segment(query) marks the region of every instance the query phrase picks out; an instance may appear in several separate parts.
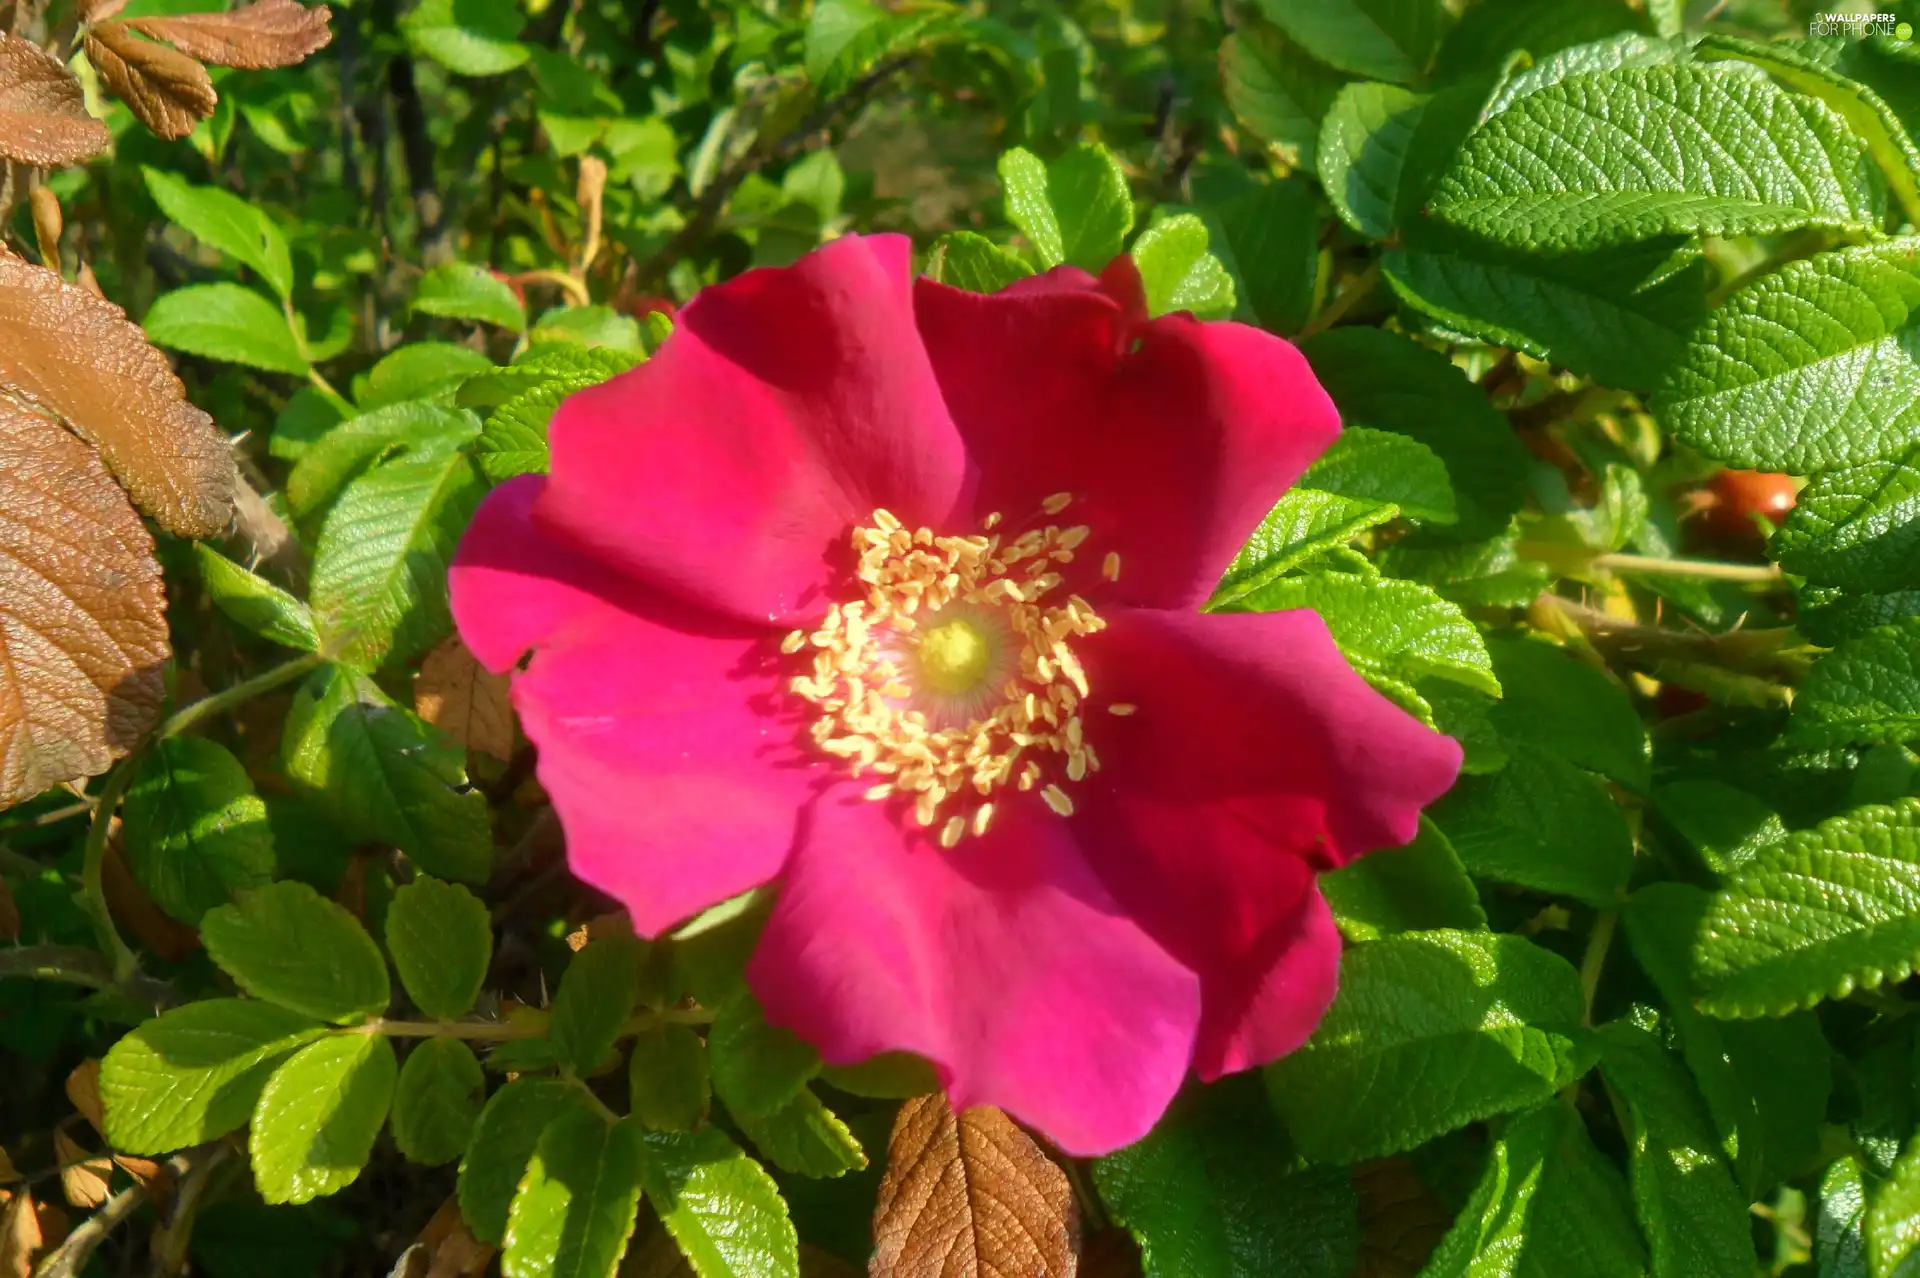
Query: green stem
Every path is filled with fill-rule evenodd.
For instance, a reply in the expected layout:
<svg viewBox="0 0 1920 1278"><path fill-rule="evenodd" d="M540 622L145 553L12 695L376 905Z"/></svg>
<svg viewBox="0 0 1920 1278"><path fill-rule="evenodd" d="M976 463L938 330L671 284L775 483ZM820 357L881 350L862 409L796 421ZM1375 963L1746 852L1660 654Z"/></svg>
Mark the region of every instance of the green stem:
<svg viewBox="0 0 1920 1278"><path fill-rule="evenodd" d="M1594 999L1618 921L1618 910L1610 909L1600 912L1596 919L1583 954L1580 969L1580 977L1584 1007L1583 1024L1591 1026Z"/></svg>
<svg viewBox="0 0 1920 1278"><path fill-rule="evenodd" d="M408 1021L377 1018L342 1032L389 1037L431 1038L452 1038L473 1041L507 1041L543 1037L548 1033L548 1024L543 1016L519 1022L439 1021ZM708 1024L714 1020L714 1012L703 1007L638 1013L622 1026L618 1037L631 1037L665 1024Z"/></svg>
<svg viewBox="0 0 1920 1278"><path fill-rule="evenodd" d="M325 653L309 653L218 693L199 700L177 712L162 724L158 734L162 739L178 735L210 717L225 713L250 700L284 684L300 678L329 660Z"/></svg>
<svg viewBox="0 0 1920 1278"><path fill-rule="evenodd" d="M42 813L0 826L0 832L45 827L90 812L94 806L91 800L84 800L67 806Z"/></svg>
<svg viewBox="0 0 1920 1278"><path fill-rule="evenodd" d="M1296 337L1295 341L1302 341L1335 325L1360 302L1373 291L1381 276L1381 263L1376 259L1359 275L1349 280L1319 314L1315 315Z"/></svg>
<svg viewBox="0 0 1920 1278"><path fill-rule="evenodd" d="M137 958L115 929L104 892L103 871L106 845L115 809L132 780L142 754L137 750L117 765L109 775L96 803L93 818L84 847L80 901L91 919L101 951L112 958L114 983L126 983L138 970Z"/></svg>
<svg viewBox="0 0 1920 1278"><path fill-rule="evenodd" d="M15 948L0 948L0 978L13 977L55 981L97 989L107 988L114 983L113 973L106 959L94 950L82 946L41 945Z"/></svg>
<svg viewBox="0 0 1920 1278"><path fill-rule="evenodd" d="M1599 555L1590 561L1594 568L1650 575L1672 575L1714 580L1755 583L1771 583L1781 580L1781 571L1776 564L1752 565L1618 553Z"/></svg>

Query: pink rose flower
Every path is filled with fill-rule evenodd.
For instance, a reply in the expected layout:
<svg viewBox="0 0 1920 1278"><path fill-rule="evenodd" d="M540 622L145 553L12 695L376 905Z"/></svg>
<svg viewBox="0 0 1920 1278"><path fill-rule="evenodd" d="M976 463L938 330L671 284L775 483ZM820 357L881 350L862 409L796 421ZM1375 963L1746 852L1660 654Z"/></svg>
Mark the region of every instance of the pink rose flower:
<svg viewBox="0 0 1920 1278"><path fill-rule="evenodd" d="M1292 345L1256 329L1177 315L1147 320L1137 271L1121 257L1098 280L1066 267L984 297L912 277L909 243L881 235L840 239L788 268L756 270L700 293L651 362L566 401L551 423L552 474L502 484L472 522L452 573L453 610L465 642L491 670L516 667L512 693L580 877L624 903L649 936L750 888L776 883L778 897L747 974L767 1013L839 1065L900 1049L932 1061L956 1106L998 1105L1077 1156L1104 1153L1144 1136L1192 1069L1205 1079L1269 1062L1306 1040L1334 994L1340 943L1314 873L1415 835L1418 811L1452 784L1461 750L1393 705L1349 668L1315 613L1197 613L1249 532L1340 429L1334 407Z"/></svg>

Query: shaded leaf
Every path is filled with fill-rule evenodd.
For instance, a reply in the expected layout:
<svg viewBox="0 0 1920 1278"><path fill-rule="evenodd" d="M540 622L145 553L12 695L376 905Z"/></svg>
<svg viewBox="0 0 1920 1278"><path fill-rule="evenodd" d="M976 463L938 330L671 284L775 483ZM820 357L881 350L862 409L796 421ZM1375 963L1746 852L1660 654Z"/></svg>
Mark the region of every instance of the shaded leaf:
<svg viewBox="0 0 1920 1278"><path fill-rule="evenodd" d="M227 442L206 414L186 402L184 389L165 358L119 308L14 255L0 255L0 385L58 415L96 449L139 508L170 532L203 539L221 533L230 522L237 475Z"/></svg>
<svg viewBox="0 0 1920 1278"><path fill-rule="evenodd" d="M224 13L193 13L128 19L126 25L156 40L166 41L183 53L215 65L253 70L293 66L331 42L330 9L324 4L309 8L291 0L257 0L253 3Z"/></svg>
<svg viewBox="0 0 1920 1278"><path fill-rule="evenodd" d="M412 1161L431 1166L449 1162L465 1153L486 1094L484 1072L467 1043L453 1038L428 1038L418 1043L406 1057L393 1098L392 1125L394 1140L403 1155Z"/></svg>
<svg viewBox="0 0 1920 1278"><path fill-rule="evenodd" d="M573 1112L593 1116L587 1096L577 1087L553 1078L524 1077L507 1082L487 1103L479 1118L467 1152L459 1167L458 1194L462 1215L477 1239L497 1245L507 1233L511 1201L543 1132L556 1118Z"/></svg>
<svg viewBox="0 0 1920 1278"><path fill-rule="evenodd" d="M144 757L124 802L122 840L129 869L143 890L174 919L197 926L206 912L230 902L236 892L263 886L273 878L275 859L265 806L240 762L217 743L202 738L179 736L162 740Z"/></svg>
<svg viewBox="0 0 1920 1278"><path fill-rule="evenodd" d="M711 1090L710 1067L705 1043L686 1025L664 1024L639 1034L632 1045L629 1062L630 1103L632 1114L652 1129L688 1131L698 1127L706 1118Z"/></svg>
<svg viewBox="0 0 1920 1278"><path fill-rule="evenodd" d="M212 115L219 100L205 68L194 59L171 48L137 36L125 21L98 22L86 28L83 45L88 58L106 83L144 125L161 137L175 141L191 133L200 121Z"/></svg>
<svg viewBox="0 0 1920 1278"><path fill-rule="evenodd" d="M814 1178L835 1178L866 1168L868 1160L858 1139L844 1121L828 1109L810 1088L803 1088L791 1102L768 1114L734 1114L735 1122L767 1160L787 1171Z"/></svg>
<svg viewBox="0 0 1920 1278"><path fill-rule="evenodd" d="M465 1015L476 1001L492 958L492 923L485 905L465 888L423 875L396 891L386 914L384 929L388 949L407 995L427 1016L451 1021Z"/></svg>
<svg viewBox="0 0 1920 1278"><path fill-rule="evenodd" d="M1063 1172L1002 1111L979 1105L956 1116L942 1094L905 1101L896 1119L874 1219L875 1252L869 1272L906 1278L962 1273L987 1278L1065 1278L1075 1272L1075 1240L1079 1226L1072 1190Z"/></svg>
<svg viewBox="0 0 1920 1278"><path fill-rule="evenodd" d="M0 808L27 799L54 784L100 773L133 748L157 717L164 697L161 669L169 651L162 584L151 537L94 452L55 423L0 398L0 623Z"/></svg>
<svg viewBox="0 0 1920 1278"><path fill-rule="evenodd" d="M0 32L0 157L47 168L79 163L107 149L112 139L105 125L88 114L80 84L59 60L28 40Z"/></svg>

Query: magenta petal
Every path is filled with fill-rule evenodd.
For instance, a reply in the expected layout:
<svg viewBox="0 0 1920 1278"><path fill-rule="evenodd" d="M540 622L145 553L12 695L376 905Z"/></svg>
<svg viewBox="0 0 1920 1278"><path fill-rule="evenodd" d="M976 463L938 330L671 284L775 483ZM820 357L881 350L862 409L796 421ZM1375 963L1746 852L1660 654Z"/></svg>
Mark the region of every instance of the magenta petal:
<svg viewBox="0 0 1920 1278"><path fill-rule="evenodd" d="M1110 611L1108 629L1081 642L1094 697L1087 730L1103 766L1074 790L1080 841L1096 854L1093 866L1124 908L1202 978L1205 1007L1196 1062L1204 1074L1256 1063L1299 1043L1329 999L1338 943L1313 883L1314 871L1414 837L1420 810L1451 786L1461 760L1458 743L1424 726L1371 688L1342 658L1319 617L1311 612L1210 615L1149 610ZM1113 701L1138 707L1124 718L1102 711Z"/></svg>
<svg viewBox="0 0 1920 1278"><path fill-rule="evenodd" d="M969 838L950 853L899 829L888 806L838 794L826 795L811 812L777 905L747 973L770 1018L812 1042L830 1063L851 1063L889 1049L916 1052L936 1064L956 1108L985 1103L1003 1108L1075 1156L1102 1154L1144 1136L1177 1090L1190 1061L1199 1007L1196 979L1118 910L1071 841L1068 825L1035 803L1009 804L985 838Z"/></svg>
<svg viewBox="0 0 1920 1278"><path fill-rule="evenodd" d="M1111 551L1121 555L1122 577L1106 594L1147 607L1189 608L1206 598L1260 519L1338 433L1338 415L1299 351L1280 338L1236 323L1201 323L1181 314L1142 323L1135 317L1139 279L1129 264L1116 263L1099 280L1064 270L987 297L921 280L916 297L920 327L955 423L980 471L977 512L997 511L1018 528L1055 492L1073 492L1077 501L1061 519L1090 525L1095 562Z"/></svg>
<svg viewBox="0 0 1920 1278"><path fill-rule="evenodd" d="M522 479L496 489L474 520L451 573L452 606L463 637L482 662L495 670L510 668L529 647L536 650L529 667L513 680L512 699L528 737L538 750L538 772L565 830L570 865L579 877L626 904L639 931L650 935L777 875L791 847L797 814L820 772L795 750L793 725L771 717L785 696L780 669L768 659L765 638L736 623L686 612L655 621L618 593L622 584L576 551L544 534L527 516L542 482Z"/></svg>
<svg viewBox="0 0 1920 1278"><path fill-rule="evenodd" d="M791 267L755 270L701 292L680 315L673 335L646 365L568 399L551 422L552 474L537 518L616 567L711 609L759 622L790 620L827 578L829 555L844 555L849 530L883 506L913 526L946 522L962 489L967 464L914 324L909 243L899 236L849 237L810 254Z"/></svg>

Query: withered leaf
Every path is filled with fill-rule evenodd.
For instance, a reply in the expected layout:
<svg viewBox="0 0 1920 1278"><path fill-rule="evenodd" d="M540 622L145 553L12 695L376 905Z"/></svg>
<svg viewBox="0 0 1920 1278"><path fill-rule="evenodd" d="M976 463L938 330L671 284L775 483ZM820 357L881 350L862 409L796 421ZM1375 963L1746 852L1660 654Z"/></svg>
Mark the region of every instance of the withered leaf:
<svg viewBox="0 0 1920 1278"><path fill-rule="evenodd" d="M486 670L455 635L436 646L424 658L415 686L415 713L461 743L470 751L486 753L506 762L511 756L514 743L514 720L508 697L509 679Z"/></svg>
<svg viewBox="0 0 1920 1278"><path fill-rule="evenodd" d="M163 587L151 537L94 452L55 422L0 399L0 808L33 796L52 785L101 772L132 748L157 717L164 696L161 665L169 653Z"/></svg>
<svg viewBox="0 0 1920 1278"><path fill-rule="evenodd" d="M88 1058L70 1072L65 1083L65 1093L77 1112L87 1119L97 1132L103 1131L103 1114L99 1088L101 1061L97 1058Z"/></svg>
<svg viewBox="0 0 1920 1278"><path fill-rule="evenodd" d="M73 1207L91 1209L105 1202L110 1192L112 1161L106 1155L90 1156L85 1149L62 1129L55 1128L54 1147L59 1166L62 1191L66 1199Z"/></svg>
<svg viewBox="0 0 1920 1278"><path fill-rule="evenodd" d="M978 1105L956 1116L944 1095L936 1093L907 1101L897 1115L874 1220L875 1250L869 1266L872 1278L944 1278L961 1274L986 1278L1070 1278L1076 1271L1077 1214L1072 1190L1063 1171L1001 1110Z"/></svg>
<svg viewBox="0 0 1920 1278"><path fill-rule="evenodd" d="M96 449L138 507L176 535L204 538L221 533L231 521L237 472L228 443L206 414L191 405L168 361L118 307L17 256L0 254L0 394L8 390L53 412Z"/></svg>
<svg viewBox="0 0 1920 1278"><path fill-rule="evenodd" d="M45 168L76 163L103 152L112 140L106 126L86 112L81 86L59 60L30 41L0 32L0 156Z"/></svg>
<svg viewBox="0 0 1920 1278"><path fill-rule="evenodd" d="M292 0L261 0L233 11L128 19L126 25L152 38L168 42L183 53L215 65L253 70L293 66L331 42L330 11L325 4L308 8Z"/></svg>
<svg viewBox="0 0 1920 1278"><path fill-rule="evenodd" d="M77 20L84 24L101 22L113 17L126 7L128 0L81 0L77 7Z"/></svg>
<svg viewBox="0 0 1920 1278"><path fill-rule="evenodd" d="M82 47L106 83L144 125L161 137L174 141L189 134L200 120L211 116L219 100L204 65L168 46L141 38L123 21L108 21L87 27Z"/></svg>
<svg viewBox="0 0 1920 1278"><path fill-rule="evenodd" d="M122 933L169 962L180 962L200 947L199 932L169 916L145 892L133 878L120 845L119 820L115 817L106 847L102 869L102 887L111 914Z"/></svg>
<svg viewBox="0 0 1920 1278"><path fill-rule="evenodd" d="M32 1194L25 1187L15 1190L0 1213L0 1278L30 1278L34 1258L45 1244L45 1236Z"/></svg>

